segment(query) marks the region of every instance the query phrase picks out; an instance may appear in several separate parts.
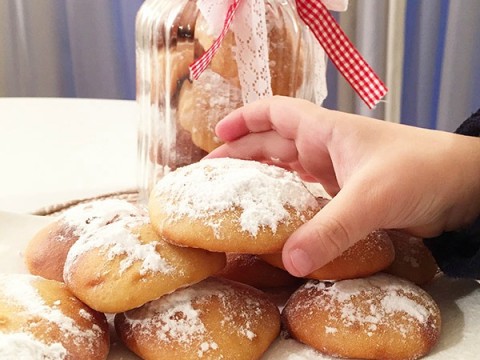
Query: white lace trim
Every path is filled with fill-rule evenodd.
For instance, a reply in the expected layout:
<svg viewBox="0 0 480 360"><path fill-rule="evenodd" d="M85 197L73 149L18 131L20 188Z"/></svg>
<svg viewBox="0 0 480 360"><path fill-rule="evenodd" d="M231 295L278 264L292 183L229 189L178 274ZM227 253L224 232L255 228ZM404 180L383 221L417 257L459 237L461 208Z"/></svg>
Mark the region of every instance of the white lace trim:
<svg viewBox="0 0 480 360"><path fill-rule="evenodd" d="M234 49L242 92L242 97L244 104L272 95L271 78L269 63L268 38L265 4L265 0L243 0L238 9L231 26L235 36L236 48ZM217 37L223 29L223 21L226 17L231 1L223 0L197 0L197 6L205 19L209 27L209 31L213 36ZM314 40L313 50L315 62L314 67L314 82L315 102L320 105L327 95L326 74L326 56L322 47ZM348 0L322 0L329 10L344 11L348 5Z"/></svg>

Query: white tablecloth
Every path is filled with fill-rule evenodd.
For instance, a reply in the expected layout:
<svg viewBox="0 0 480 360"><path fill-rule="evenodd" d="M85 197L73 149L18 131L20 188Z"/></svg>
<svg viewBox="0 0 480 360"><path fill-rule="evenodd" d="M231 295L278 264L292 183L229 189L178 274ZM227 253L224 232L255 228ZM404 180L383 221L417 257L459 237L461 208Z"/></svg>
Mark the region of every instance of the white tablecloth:
<svg viewBox="0 0 480 360"><path fill-rule="evenodd" d="M136 187L136 166L138 106L135 101L54 98L0 98L0 210L23 213L37 210L46 206L118 191L130 190Z"/></svg>

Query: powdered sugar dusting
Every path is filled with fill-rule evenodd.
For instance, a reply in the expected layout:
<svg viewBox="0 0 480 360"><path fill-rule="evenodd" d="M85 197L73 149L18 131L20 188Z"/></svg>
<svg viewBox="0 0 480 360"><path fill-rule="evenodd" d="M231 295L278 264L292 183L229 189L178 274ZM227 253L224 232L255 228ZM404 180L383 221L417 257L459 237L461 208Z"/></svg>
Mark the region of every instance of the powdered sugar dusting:
<svg viewBox="0 0 480 360"><path fill-rule="evenodd" d="M84 309L80 309L79 314L80 316L88 321L93 321L93 317L89 312Z"/></svg>
<svg viewBox="0 0 480 360"><path fill-rule="evenodd" d="M69 251L65 264L64 273L64 279L70 279L72 267L81 255L95 249L99 249L105 254L107 261L112 261L118 257L124 257L120 263L120 273L122 273L132 266L136 262L141 262L140 275L143 276L150 272L155 273L169 273L176 269L174 265L167 262L156 250L157 241L146 243L140 242L139 235L134 233L133 230L150 222L147 217L137 216L138 217L125 218L99 228L96 232L82 235Z"/></svg>
<svg viewBox="0 0 480 360"><path fill-rule="evenodd" d="M325 288L326 288L326 284L324 282L314 281L309 281L303 285L307 289L312 289L321 290Z"/></svg>
<svg viewBox="0 0 480 360"><path fill-rule="evenodd" d="M421 306L416 302L406 297L402 294L397 292L391 292L384 297L381 301L382 308L384 309L386 313L403 312L407 314L421 323L425 323L430 315L428 309L423 306Z"/></svg>
<svg viewBox="0 0 480 360"><path fill-rule="evenodd" d="M143 333L154 333L159 340L166 342L173 342L187 349L194 344L199 347L194 350L200 358L210 350L217 350L219 346L202 320L202 308L201 304L207 302L214 297L222 304L218 309L222 312L223 318L220 325L229 331L233 328L232 324L234 320L237 335L252 340L257 337L254 330L254 322L261 317L264 311L258 301L252 298L243 298L243 304L241 308L234 308L231 304L232 297L237 296L234 288L217 280L208 279L201 282L185 288L180 289L159 299L146 304L140 309L125 313L126 321L134 330ZM238 318L242 318L242 324L238 324Z"/></svg>
<svg viewBox="0 0 480 360"><path fill-rule="evenodd" d="M199 358L202 358L204 354L205 353L211 349L213 350L217 350L219 347L217 343L213 342L206 342L208 341L204 342L200 345L200 350L196 352Z"/></svg>
<svg viewBox="0 0 480 360"><path fill-rule="evenodd" d="M61 360L65 359L68 353L61 343L46 344L34 338L31 334L23 333L0 333L0 359L6 360L23 359Z"/></svg>
<svg viewBox="0 0 480 360"><path fill-rule="evenodd" d="M62 312L59 307L60 303L55 300L51 306L47 305L34 286L33 282L42 278L31 275L14 275L0 274L0 282L3 286L0 288L0 292L6 302L20 308L32 318L39 318L54 324L60 329L65 337L71 337L76 343L77 339L85 339L89 351L93 351L97 338L101 335L102 331L98 326L94 325L89 329L83 329L71 318ZM59 347L47 348L51 350L59 351Z"/></svg>
<svg viewBox="0 0 480 360"><path fill-rule="evenodd" d="M75 206L66 211L59 220L73 229L74 235L79 236L87 233L96 231L98 228L122 218L141 215L143 211L127 201L116 199L107 199L103 200L98 200ZM59 237L57 240L61 241L63 237Z"/></svg>
<svg viewBox="0 0 480 360"><path fill-rule="evenodd" d="M338 329L334 327L325 326L325 332L330 334L334 334L334 333L338 332Z"/></svg>
<svg viewBox="0 0 480 360"><path fill-rule="evenodd" d="M329 286L311 280L304 288L312 294L309 299L296 306L312 311L313 306L328 312L328 323L325 327L325 332L329 334L335 334L338 324L343 327L349 327L361 325L365 330L368 336L372 336L381 326L388 326L394 328L405 337L408 335L408 326L426 326L435 315L437 308L434 302L424 291L407 281L383 274L378 274L367 278L351 280L345 280L334 283ZM393 315L401 315L402 321L391 321ZM319 291L323 291L321 296L314 296ZM431 326L436 326L432 322Z"/></svg>
<svg viewBox="0 0 480 360"><path fill-rule="evenodd" d="M194 219L203 219L214 229L220 225L219 221L212 220L212 216L225 211L239 209L241 213L239 220L242 230L255 236L261 228L269 227L275 233L279 222L289 222L290 216L287 207L295 209L298 215L309 209L316 209L318 204L314 196L308 191L299 177L295 174L278 167L251 161L226 158L220 159L207 159L191 165L180 168L173 172L168 174L157 183L153 193L157 197L161 197L162 206L172 222L185 216Z"/></svg>
<svg viewBox="0 0 480 360"><path fill-rule="evenodd" d="M201 338L201 344L197 351L200 358L207 350L217 348L218 346L209 335L204 324L201 320L199 311L193 308L192 300L200 295L192 288L183 288L163 297L159 300L153 301L143 306L141 319L136 319L126 314L126 321L137 331L148 333L155 327L154 324L158 324L154 335L160 340L166 342L174 341L181 346L186 347L190 346L194 342Z"/></svg>

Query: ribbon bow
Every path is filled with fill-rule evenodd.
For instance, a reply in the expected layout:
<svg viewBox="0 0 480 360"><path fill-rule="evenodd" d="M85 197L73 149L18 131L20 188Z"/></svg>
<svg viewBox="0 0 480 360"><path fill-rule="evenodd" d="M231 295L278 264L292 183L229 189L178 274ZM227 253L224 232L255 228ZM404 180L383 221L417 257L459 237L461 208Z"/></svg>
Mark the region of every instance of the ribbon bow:
<svg viewBox="0 0 480 360"><path fill-rule="evenodd" d="M378 103L386 94L388 90L384 84L354 46L326 7L320 0L295 0L299 16L312 32L330 59L351 86L370 109L374 108ZM242 1L243 0L234 0L228 8L222 31L206 52L190 66L191 78L196 80L209 65L221 44L232 23L236 12Z"/></svg>

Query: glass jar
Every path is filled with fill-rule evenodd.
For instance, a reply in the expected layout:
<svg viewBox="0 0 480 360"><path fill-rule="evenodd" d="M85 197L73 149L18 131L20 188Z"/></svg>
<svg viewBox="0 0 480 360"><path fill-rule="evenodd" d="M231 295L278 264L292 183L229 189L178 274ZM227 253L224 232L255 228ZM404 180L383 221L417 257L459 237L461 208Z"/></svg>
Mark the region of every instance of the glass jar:
<svg viewBox="0 0 480 360"><path fill-rule="evenodd" d="M136 23L137 98L141 108L138 151L139 161L139 179L140 199L147 199L154 183L166 173L180 167L197 161L222 143L214 134L215 124L231 111L243 105L245 96L242 89L237 62L234 31L230 29L208 67L196 81L189 78L189 66L207 50L216 38L199 8L196 0L147 0L138 11ZM318 78L318 64L325 64L323 52L319 54L316 40L299 18L293 0L264 0L267 35L268 59L272 94L303 98L318 103L325 94L318 96L318 90L324 87L325 70L320 69L320 85ZM225 19L218 19L222 24Z"/></svg>

